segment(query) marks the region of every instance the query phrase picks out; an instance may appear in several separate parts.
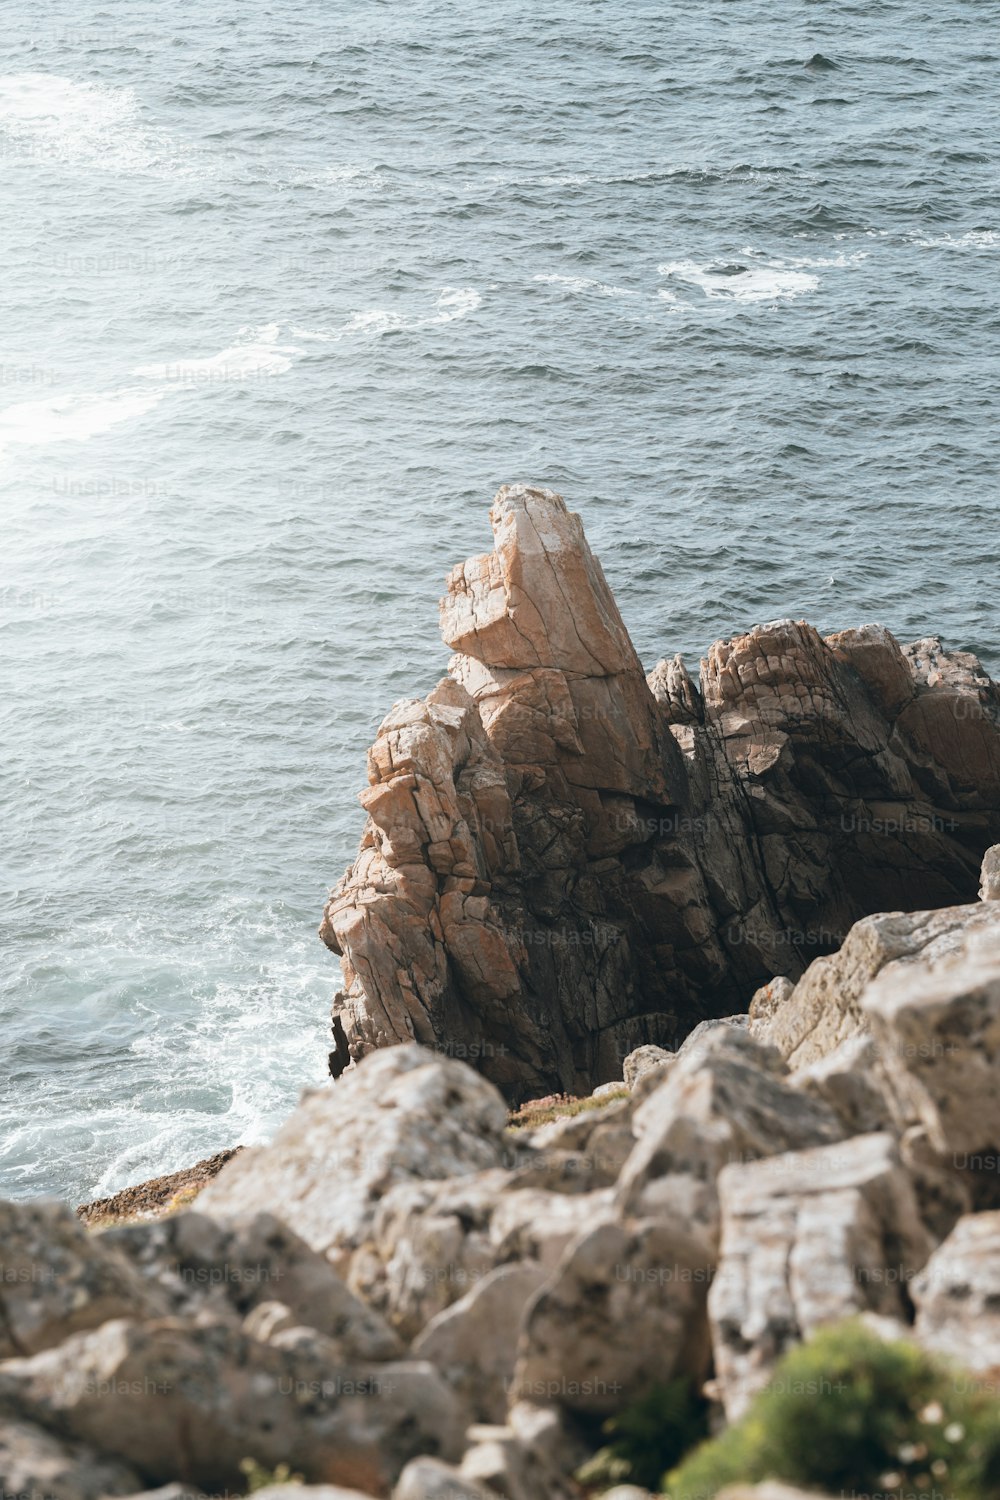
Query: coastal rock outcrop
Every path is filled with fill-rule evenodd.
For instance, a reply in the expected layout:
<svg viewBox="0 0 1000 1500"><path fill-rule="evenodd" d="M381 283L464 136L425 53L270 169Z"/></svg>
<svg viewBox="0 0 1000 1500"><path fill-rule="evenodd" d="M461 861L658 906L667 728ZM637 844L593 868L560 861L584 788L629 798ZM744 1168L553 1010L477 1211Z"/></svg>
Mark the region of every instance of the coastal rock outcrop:
<svg viewBox="0 0 1000 1500"><path fill-rule="evenodd" d="M261 1212L277 1213L311 1248L327 1256L337 1268L348 1266L352 1252L369 1238L382 1199L397 1185L473 1173L502 1163L507 1112L497 1089L463 1064L410 1045L382 1053L344 1082L338 1092L323 1087L308 1093L269 1146L245 1150L229 1163L198 1199L201 1212L230 1220Z"/></svg>
<svg viewBox="0 0 1000 1500"><path fill-rule="evenodd" d="M699 1020L739 1010L778 973L795 982L814 956L837 949L853 924L867 913L960 905L975 900L983 851L1000 840L1000 692L971 654L947 652L934 637L903 647L879 625L823 637L803 622L779 621L710 647L696 684L677 657L645 676L579 518L553 492L508 485L493 503L494 551L452 570L441 610L442 635L454 652L447 677L424 699L399 702L384 721L369 755L369 785L361 799L368 817L357 858L329 899L320 935L342 959L345 987L335 1002L333 1074L372 1050L410 1040L472 1061L514 1101L555 1091L583 1093L620 1075L623 1059L643 1045L673 1050Z"/></svg>
<svg viewBox="0 0 1000 1500"><path fill-rule="evenodd" d="M202 1193L196 1209L88 1234L66 1209L0 1205L7 1232L0 1316L16 1334L0 1361L0 1485L85 1500L171 1484L168 1500L197 1500L182 1485L210 1494L244 1485L246 1459L266 1471L287 1463L307 1484L296 1492L421 1500L573 1500L605 1419L643 1410L652 1393L678 1388L713 1405L715 1423L740 1419L760 1390L776 1383L783 1353L840 1319L861 1316L880 1337L909 1339L955 1362L959 1377L987 1390L995 1377L998 1213L983 1205L982 1178L996 1175L989 1082L1000 1065L992 1039L996 953L991 933L960 908L934 914L933 931L966 935L874 969L858 991L849 955L828 975L827 1004L862 1028L798 1069L739 1024L713 1023L635 1080L634 1088L563 1103L561 1116L541 1126L511 1123L495 1086L465 1064L412 1044L374 1052L339 1080L309 1092L271 1147L243 1150ZM49 1269L37 1308L27 1284L30 1268ZM895 1039L901 1075L890 1073L882 1027ZM968 1074L969 1129L962 1133L960 1075ZM974 1158L961 1144L984 1138Z"/></svg>

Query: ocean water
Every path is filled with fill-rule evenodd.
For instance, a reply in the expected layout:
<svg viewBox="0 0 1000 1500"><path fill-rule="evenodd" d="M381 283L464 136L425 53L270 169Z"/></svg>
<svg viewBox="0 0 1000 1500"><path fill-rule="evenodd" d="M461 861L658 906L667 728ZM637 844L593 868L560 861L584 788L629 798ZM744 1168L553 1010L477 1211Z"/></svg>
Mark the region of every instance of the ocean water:
<svg viewBox="0 0 1000 1500"><path fill-rule="evenodd" d="M0 69L0 575L3 1071L0 1093L0 1194L93 1197L236 1143L264 1140L325 1066L327 1012L338 968L314 935L326 891L354 854L366 745L393 699L428 690L445 667L435 608L449 566L488 545L487 505L499 482L522 479L557 487L582 514L644 661L681 649L693 664L711 640L779 615L805 616L826 630L878 619L907 639L934 631L1000 670L998 607L1000 6L992 0L715 0L693 8L626 0L503 0L477 7L432 0L5 1Z"/></svg>

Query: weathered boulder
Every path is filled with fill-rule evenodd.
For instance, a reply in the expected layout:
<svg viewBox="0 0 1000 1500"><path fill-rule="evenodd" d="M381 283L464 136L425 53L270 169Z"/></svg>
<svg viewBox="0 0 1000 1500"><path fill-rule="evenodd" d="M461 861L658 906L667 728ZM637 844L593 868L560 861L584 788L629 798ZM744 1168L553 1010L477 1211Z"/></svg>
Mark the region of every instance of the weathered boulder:
<svg viewBox="0 0 1000 1500"><path fill-rule="evenodd" d="M1000 942L1000 909L990 904L976 903L931 911L891 912L871 915L853 925L837 952L815 959L789 996L765 1019L751 1020L751 1035L778 1048L793 1069L804 1067L830 1054L843 1042L871 1029L860 998L878 976L897 977L904 991L913 976L963 949L980 934L995 934ZM886 1037L879 1044L880 1058L885 1061Z"/></svg>
<svg viewBox="0 0 1000 1500"><path fill-rule="evenodd" d="M719 1179L723 1227L718 1271L709 1296L716 1375L728 1420L737 1420L745 1413L754 1395L771 1381L774 1367L788 1348L827 1323L868 1311L905 1322L906 1287L931 1254L933 1243L920 1218L915 1192L892 1137L880 1132L835 1145L724 1168Z"/></svg>
<svg viewBox="0 0 1000 1500"><path fill-rule="evenodd" d="M430 1362L458 1393L477 1422L503 1425L506 1417L523 1314L530 1299L546 1281L546 1272L537 1261L523 1261L501 1266L484 1276L466 1295L437 1315L423 1330L412 1345L412 1357Z"/></svg>
<svg viewBox="0 0 1000 1500"><path fill-rule="evenodd" d="M862 1007L873 1033L883 1065L899 1101L899 1114L923 1122L933 1146L942 1154L952 1154L953 1165L974 1167L968 1156L1000 1151L1000 1089L996 1086L1000 1064L1000 904L989 902L970 910L981 912L987 921L965 923L962 946L934 956L918 968L888 969L864 992Z"/></svg>
<svg viewBox="0 0 1000 1500"><path fill-rule="evenodd" d="M253 1491L256 1500L287 1500L372 1500L371 1496L355 1489L346 1489L339 1485L320 1484L316 1485L306 1485L295 1483L268 1485ZM170 1496L164 1496L162 1500L171 1500Z"/></svg>
<svg viewBox="0 0 1000 1500"><path fill-rule="evenodd" d="M687 1036L678 1050L677 1056L683 1056L699 1043L705 1037L722 1028L728 1028L739 1031L749 1031L749 1015L744 1012L730 1016L707 1019L699 1023Z"/></svg>
<svg viewBox="0 0 1000 1500"><path fill-rule="evenodd" d="M749 1029L755 1036L761 1024L769 1020L793 994L795 986L791 980L784 976L778 976L757 990L752 997L749 1009Z"/></svg>
<svg viewBox="0 0 1000 1500"><path fill-rule="evenodd" d="M838 1141L846 1130L829 1104L793 1088L778 1052L754 1042L743 1030L717 1026L677 1060L665 1082L637 1109L632 1125L638 1140L620 1175L615 1199L624 1213L658 1217L681 1212L714 1243L718 1217L716 1178L725 1165Z"/></svg>
<svg viewBox="0 0 1000 1500"><path fill-rule="evenodd" d="M936 1244L945 1239L961 1217L980 1205L979 1182L978 1174L962 1170L955 1160L936 1151L931 1142L925 1125L915 1124L906 1128L899 1138L900 1155L914 1186L922 1217Z"/></svg>
<svg viewBox="0 0 1000 1500"><path fill-rule="evenodd" d="M470 1479L465 1479L458 1468L433 1458L422 1457L412 1460L404 1469L392 1494L392 1500L498 1500L498 1493Z"/></svg>
<svg viewBox="0 0 1000 1500"><path fill-rule="evenodd" d="M460 1176L499 1164L503 1158L507 1110L497 1090L467 1065L409 1045L374 1055L342 1082L309 1092L269 1146L242 1152L198 1198L199 1212L226 1219L266 1211L277 1215L308 1244L346 1271L352 1251L369 1238L375 1216L387 1192L400 1183Z"/></svg>
<svg viewBox="0 0 1000 1500"><path fill-rule="evenodd" d="M9 1500L84 1500L102 1500L108 1496L126 1496L134 1494L141 1485L137 1474L115 1459L100 1455L80 1443L62 1440L34 1424L0 1414L0 1493Z"/></svg>
<svg viewBox="0 0 1000 1500"><path fill-rule="evenodd" d="M789 1080L792 1087L828 1104L842 1122L848 1135L865 1134L893 1127L892 1108L878 1064L878 1050L871 1035L858 1034L846 1040L825 1056L793 1073Z"/></svg>
<svg viewBox="0 0 1000 1500"><path fill-rule="evenodd" d="M979 896L982 901L1000 901L1000 845L995 845L985 852L982 865Z"/></svg>
<svg viewBox="0 0 1000 1500"><path fill-rule="evenodd" d="M147 1484L163 1484L180 1477L210 1492L240 1485L240 1462L249 1456L270 1469L292 1458L305 1479L385 1495L406 1462L422 1452L457 1458L465 1419L452 1394L429 1365L417 1362L345 1367L330 1366L326 1341L313 1330L300 1330L297 1338L264 1343L223 1322L191 1326L169 1319L143 1324L115 1320L27 1359L9 1360L0 1371L0 1400L7 1410L129 1464Z"/></svg>
<svg viewBox="0 0 1000 1500"><path fill-rule="evenodd" d="M911 1283L911 1294L917 1310L915 1333L922 1345L973 1372L1000 1371L1000 1211L964 1216Z"/></svg>
<svg viewBox="0 0 1000 1500"><path fill-rule="evenodd" d="M0 1202L0 1358L37 1353L73 1333L125 1316L156 1316L167 1311L167 1299L158 1288L148 1285L123 1256L101 1238L89 1234L69 1208L53 1200L25 1203Z"/></svg>
<svg viewBox="0 0 1000 1500"><path fill-rule="evenodd" d="M579 1486L560 1469L550 1452L536 1444L526 1443L511 1425L473 1425L468 1432L469 1445L460 1467L462 1478L476 1486L481 1486L487 1495L498 1494L506 1500L578 1500Z"/></svg>
<svg viewBox="0 0 1000 1500"><path fill-rule="evenodd" d="M198 1212L183 1212L155 1222L131 1225L106 1232L102 1241L119 1250L168 1297L174 1312L196 1316L207 1301L217 1317L227 1308L243 1317L253 1308L279 1299L298 1325L307 1325L337 1340L344 1359L391 1360L403 1354L403 1344L376 1313L352 1294L327 1260L269 1212L228 1223Z"/></svg>
<svg viewBox="0 0 1000 1500"><path fill-rule="evenodd" d="M624 1059L623 1068L624 1081L630 1090L634 1088L640 1077L653 1070L662 1068L671 1064L675 1056L672 1051L650 1044L635 1049Z"/></svg>
<svg viewBox="0 0 1000 1500"><path fill-rule="evenodd" d="M624 1225L608 1219L582 1236L568 1250L556 1271L528 1306L524 1315L513 1390L520 1398L592 1415L608 1415L627 1405L653 1384L685 1373L697 1382L707 1374L710 1352L705 1306L714 1261L710 1247L682 1229L664 1222L642 1221Z"/></svg>
<svg viewBox="0 0 1000 1500"><path fill-rule="evenodd" d="M570 1195L533 1186L513 1172L495 1171L452 1181L408 1184L390 1191L378 1209L369 1241L353 1257L349 1281L353 1289L387 1318L403 1337L412 1338L439 1313L463 1297L497 1267L517 1261L532 1261L552 1270L568 1244L610 1206L611 1190Z"/></svg>
<svg viewBox="0 0 1000 1500"><path fill-rule="evenodd" d="M333 1075L375 1048L412 1039L473 1061L515 1101L559 1090L579 1095L620 1076L621 1059L646 1044L675 1049L695 1022L736 1010L776 973L798 979L810 958L838 947L854 922L868 912L954 905L974 899L983 850L1000 840L1000 691L970 655L949 655L935 639L903 649L883 627L868 626L824 639L804 622L777 621L711 647L696 687L678 658L645 676L579 518L552 492L509 485L498 492L491 511L495 551L453 570L440 616L452 674L424 700L398 703L379 730L362 799L368 818L357 859L330 897L320 934L343 961L345 989L335 1002Z"/></svg>
<svg viewBox="0 0 1000 1500"><path fill-rule="evenodd" d="M177 1482L173 1482L150 1490L145 1490L138 1494L129 1496L127 1500L205 1500L202 1491L195 1486Z"/></svg>

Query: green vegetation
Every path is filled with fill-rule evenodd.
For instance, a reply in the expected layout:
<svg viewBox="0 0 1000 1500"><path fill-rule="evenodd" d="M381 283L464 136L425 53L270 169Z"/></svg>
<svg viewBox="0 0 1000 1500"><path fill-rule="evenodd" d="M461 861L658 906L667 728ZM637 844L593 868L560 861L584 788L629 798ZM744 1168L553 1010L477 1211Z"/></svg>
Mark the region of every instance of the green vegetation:
<svg viewBox="0 0 1000 1500"><path fill-rule="evenodd" d="M859 1323L831 1327L788 1354L743 1420L697 1449L668 1476L664 1488L673 1500L712 1500L726 1484L776 1479L833 1494L903 1496L911 1500L997 1500L1000 1495L1000 1405L992 1393L996 1386L952 1370L908 1342L883 1342Z"/></svg>
<svg viewBox="0 0 1000 1500"><path fill-rule="evenodd" d="M605 1421L602 1431L609 1440L578 1472L576 1477L585 1487L599 1489L625 1483L656 1489L665 1471L706 1435L706 1405L693 1391L689 1379L678 1379L667 1385L656 1385L632 1405Z"/></svg>
<svg viewBox="0 0 1000 1500"><path fill-rule="evenodd" d="M272 1470L261 1465L253 1458L246 1458L241 1461L239 1466L247 1481L247 1493L251 1494L272 1486L285 1485L300 1485L304 1482L302 1474L292 1472L288 1464L282 1463Z"/></svg>

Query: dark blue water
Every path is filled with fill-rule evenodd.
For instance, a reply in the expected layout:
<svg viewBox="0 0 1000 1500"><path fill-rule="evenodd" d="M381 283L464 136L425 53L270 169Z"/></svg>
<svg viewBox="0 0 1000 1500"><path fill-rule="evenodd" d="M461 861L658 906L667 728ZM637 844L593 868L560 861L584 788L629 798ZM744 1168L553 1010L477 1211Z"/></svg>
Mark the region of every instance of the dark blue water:
<svg viewBox="0 0 1000 1500"><path fill-rule="evenodd" d="M436 635L436 600L449 565L488 545L486 506L500 481L521 479L559 488L581 512L645 661L681 648L694 661L712 639L783 614L833 629L877 618L907 639L935 631L999 669L998 524L1000 5L982 0L911 4L733 0L689 8L609 0L460 7L440 0L211 0L195 3L6 0L0 66L0 421L4 1074L0 1192L92 1195L271 1131L305 1083L323 1075L326 1013L337 967L313 935L324 896L355 850L366 744L393 698L429 689L447 661Z"/></svg>

